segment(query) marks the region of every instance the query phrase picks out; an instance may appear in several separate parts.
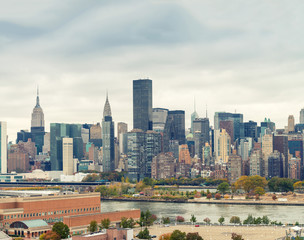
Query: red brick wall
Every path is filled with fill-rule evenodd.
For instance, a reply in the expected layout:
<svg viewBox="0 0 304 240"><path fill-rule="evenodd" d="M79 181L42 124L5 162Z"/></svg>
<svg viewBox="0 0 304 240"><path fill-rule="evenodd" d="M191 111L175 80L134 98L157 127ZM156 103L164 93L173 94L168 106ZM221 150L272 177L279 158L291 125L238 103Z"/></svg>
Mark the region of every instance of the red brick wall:
<svg viewBox="0 0 304 240"><path fill-rule="evenodd" d="M11 214L16 215L16 218L11 218L11 215L9 219L3 219L3 215L0 217L4 223L11 223L16 221L40 219L60 218L66 216L93 213L100 213L100 197L97 193L97 195L86 195L78 197L69 197L68 195L61 198L44 197L17 199L19 198L14 198L14 202L6 203L0 203L0 209L6 209L23 208L23 217L21 217L21 214ZM54 213L58 211L64 211L63 213L55 214ZM39 213L47 213L47 215L42 216L41 214L39 217ZM30 217L24 216L24 214L29 214ZM49 212L53 212L52 215L48 215ZM78 211L78 209L82 209L82 211ZM71 211L73 208L73 214ZM88 207L88 211L86 210Z"/></svg>
<svg viewBox="0 0 304 240"><path fill-rule="evenodd" d="M141 210L138 209L134 210L130 210L114 212L107 213L93 214L89 214L77 216L68 216L63 218L63 222L69 226L70 227L82 226L89 225L91 221L95 220L98 224L99 223L104 219L109 218L111 222L116 222L120 221L122 217L137 219L141 218L140 217L140 211Z"/></svg>

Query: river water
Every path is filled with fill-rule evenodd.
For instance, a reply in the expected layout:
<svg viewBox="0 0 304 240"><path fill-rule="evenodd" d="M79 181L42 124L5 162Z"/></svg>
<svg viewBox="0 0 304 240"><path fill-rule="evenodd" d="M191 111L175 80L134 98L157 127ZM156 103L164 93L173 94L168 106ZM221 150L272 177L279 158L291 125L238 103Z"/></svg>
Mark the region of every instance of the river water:
<svg viewBox="0 0 304 240"><path fill-rule="evenodd" d="M187 203L140 202L110 201L102 201L101 206L101 212L107 212L131 209L140 209L143 211L149 210L159 218L164 217L169 217L174 220L178 216L184 216L185 221L189 221L192 214L196 216L198 222L203 222L203 219L207 217L210 218L212 223L218 223L218 220L222 215L225 219L225 223L228 223L232 216L239 216L242 221L247 218L248 214L251 214L255 217L261 217L265 215L269 217L272 221L276 220L283 223L283 224L299 222L300 224L304 224L304 206L260 206L238 205L207 204Z"/></svg>

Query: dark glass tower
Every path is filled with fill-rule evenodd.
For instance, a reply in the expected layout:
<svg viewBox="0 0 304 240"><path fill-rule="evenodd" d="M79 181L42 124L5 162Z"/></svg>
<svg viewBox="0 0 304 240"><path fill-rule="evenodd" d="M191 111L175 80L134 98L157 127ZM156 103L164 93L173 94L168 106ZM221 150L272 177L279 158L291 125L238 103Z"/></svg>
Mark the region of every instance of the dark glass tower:
<svg viewBox="0 0 304 240"><path fill-rule="evenodd" d="M179 145L184 144L185 144L185 111L181 110L177 110L175 111L169 111L168 114L167 121L165 126L164 137L164 152L168 152L169 150L169 141L172 140L178 140Z"/></svg>
<svg viewBox="0 0 304 240"><path fill-rule="evenodd" d="M82 125L80 124L73 124L55 123L51 123L50 126L50 150L51 170L54 171L59 171L63 170L62 146L62 139L66 137L71 138L73 138L73 157L79 159L79 160L83 158L83 143L81 135L81 129Z"/></svg>
<svg viewBox="0 0 304 240"><path fill-rule="evenodd" d="M103 142L102 140L103 148L103 171L106 172L110 172L115 170L115 156L114 135L114 124L112 120L111 110L110 105L108 100L108 96L107 95L103 113L102 130L102 136Z"/></svg>
<svg viewBox="0 0 304 240"><path fill-rule="evenodd" d="M133 80L133 128L136 129L140 129L144 131L145 132L148 130L152 130L153 126L152 113L152 80L148 79L141 79L139 80Z"/></svg>

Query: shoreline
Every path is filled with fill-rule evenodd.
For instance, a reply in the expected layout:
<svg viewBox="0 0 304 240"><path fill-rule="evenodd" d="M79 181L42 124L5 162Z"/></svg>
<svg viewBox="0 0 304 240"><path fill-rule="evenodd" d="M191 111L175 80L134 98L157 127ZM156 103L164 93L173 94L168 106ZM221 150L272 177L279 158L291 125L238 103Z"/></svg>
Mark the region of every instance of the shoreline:
<svg viewBox="0 0 304 240"><path fill-rule="evenodd" d="M115 201L136 202L147 202L178 203L184 203L205 204L212 204L233 205L268 205L285 206L304 206L304 202L301 203L297 202L280 202L274 201L272 202L268 201L266 202L261 200L259 201L249 201L243 200L245 201L239 200L203 200L199 201L195 200L171 200L157 199L137 198L112 198L114 197L109 198L101 197L101 200L106 201Z"/></svg>

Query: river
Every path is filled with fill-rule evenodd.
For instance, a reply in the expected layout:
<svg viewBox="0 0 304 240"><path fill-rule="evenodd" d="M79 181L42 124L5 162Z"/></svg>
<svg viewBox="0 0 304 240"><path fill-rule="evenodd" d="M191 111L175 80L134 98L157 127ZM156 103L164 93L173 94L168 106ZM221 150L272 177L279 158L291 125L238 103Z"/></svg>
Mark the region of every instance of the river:
<svg viewBox="0 0 304 240"><path fill-rule="evenodd" d="M269 217L273 221L275 220L284 224L289 223L294 223L298 221L300 224L304 224L303 218L304 214L304 206L264 206L236 205L208 204L184 203L140 202L110 201L106 200L101 202L101 212L107 212L139 208L143 211L149 210L159 218L164 217L169 217L174 220L179 215L184 217L187 222L193 213L196 217L198 222L203 222L203 219L207 217L210 218L212 223L218 223L218 220L222 215L225 219L225 223L228 223L232 216L239 216L242 221L247 218L248 214L251 214L255 217L261 217L265 215Z"/></svg>

